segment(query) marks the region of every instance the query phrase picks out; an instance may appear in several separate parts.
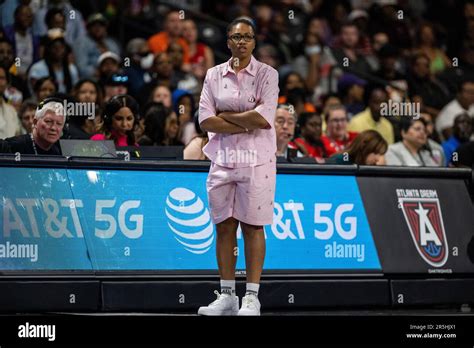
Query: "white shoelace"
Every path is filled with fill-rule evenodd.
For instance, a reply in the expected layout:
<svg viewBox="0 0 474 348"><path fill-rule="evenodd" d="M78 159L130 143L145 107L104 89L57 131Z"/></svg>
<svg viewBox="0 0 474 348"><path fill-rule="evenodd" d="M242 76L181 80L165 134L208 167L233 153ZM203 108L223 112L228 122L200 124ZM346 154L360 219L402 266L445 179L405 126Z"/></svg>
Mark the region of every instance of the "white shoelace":
<svg viewBox="0 0 474 348"><path fill-rule="evenodd" d="M214 293L217 297L218 298L209 305L212 306L216 305L222 300L226 297L224 296L230 296L230 295L222 293L223 294L219 293L216 289L214 292Z"/></svg>
<svg viewBox="0 0 474 348"><path fill-rule="evenodd" d="M242 303L243 307L250 308L256 308L255 301L255 296L253 295L243 296Z"/></svg>

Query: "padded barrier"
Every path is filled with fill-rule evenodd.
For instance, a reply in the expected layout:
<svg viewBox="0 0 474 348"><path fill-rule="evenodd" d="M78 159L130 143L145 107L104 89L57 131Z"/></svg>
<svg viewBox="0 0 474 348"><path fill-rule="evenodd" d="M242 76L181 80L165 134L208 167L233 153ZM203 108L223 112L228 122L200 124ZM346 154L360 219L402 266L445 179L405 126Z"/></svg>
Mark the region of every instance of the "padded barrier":
<svg viewBox="0 0 474 348"><path fill-rule="evenodd" d="M390 305L388 280L340 280L298 280L284 281L280 280L262 281L259 297L266 310L275 309L308 309L318 307L363 307L386 306ZM195 311L199 306L206 305L215 300L214 290L220 290L219 282L213 281L132 281L106 281L102 283L103 301L103 311L157 311L178 310ZM236 292L240 299L245 292L245 282L238 282Z"/></svg>
<svg viewBox="0 0 474 348"><path fill-rule="evenodd" d="M262 283L261 300L266 309L301 309L354 307L358 308L420 306L473 304L474 300L474 242L472 226L463 226L463 234L457 226L471 219L473 214L464 219L450 212L460 202L449 196L448 184L452 181L458 190L465 190L462 206L464 216L474 211L463 184L472 185L473 173L468 169L450 169L347 166L327 166L303 164L278 164L278 174L354 176L358 182L367 216L381 265L381 270L374 269L362 272L356 268L348 269L339 274L334 270L319 271L324 278L319 279L308 269L308 276L299 274L297 269L273 274L271 280L263 278ZM55 311L76 312L99 311L156 311L169 312L184 311L193 312L201 305L207 304L215 299L213 291L219 289L216 272L203 270L182 270L173 275L173 270L166 270L166 278L147 279L147 274L154 274L153 270L141 269L135 273L118 267L104 275L100 267L89 267L87 263L95 256L85 249L88 245L81 239L82 246L75 249L84 254L84 267L61 271L44 269L38 270L15 268L7 269L0 278L0 312L48 312ZM396 206L398 196L396 189L431 189L438 193L440 211L450 216L444 220L448 241L448 261L443 267L453 272L436 273L423 257L408 232L410 226ZM96 159L25 157L19 162L10 156L0 156L0 167L54 168L61 169L89 169L143 171L208 172L209 163L204 161L128 161ZM382 187L388 187L393 198L380 204L379 197L388 198ZM241 297L245 290L244 281L239 281L237 291ZM391 210L390 216L399 215L396 224L384 216ZM377 198L366 199L368 190L379 193ZM83 276L79 279L72 276L77 271L83 272ZM71 248L68 258L80 255ZM198 280L197 274L206 276L205 280ZM383 233L388 227L394 231ZM357 280L352 273L358 273Z"/></svg>
<svg viewBox="0 0 474 348"><path fill-rule="evenodd" d="M38 311L47 312L58 311L81 312L98 311L100 308L100 283L97 281L56 281L33 280L29 281L0 281L0 312L34 312Z"/></svg>

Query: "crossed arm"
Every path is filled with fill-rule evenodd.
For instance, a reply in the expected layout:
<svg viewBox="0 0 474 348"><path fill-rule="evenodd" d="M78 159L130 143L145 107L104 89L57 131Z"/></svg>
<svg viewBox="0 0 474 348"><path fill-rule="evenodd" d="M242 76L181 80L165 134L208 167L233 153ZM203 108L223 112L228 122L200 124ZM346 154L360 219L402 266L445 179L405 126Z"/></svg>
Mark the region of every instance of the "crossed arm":
<svg viewBox="0 0 474 348"><path fill-rule="evenodd" d="M233 134L242 133L257 129L270 129L272 126L266 119L261 112L267 112L271 114L275 113L276 105L278 93L278 72L273 69L269 70L265 85L266 87L262 92L261 99L253 109L242 112L223 111L215 110L215 102L209 80L213 78L211 74L216 71L210 69L206 75L200 101L200 114L202 107L205 118L200 124L200 127L207 132ZM262 107L267 104L267 108Z"/></svg>
<svg viewBox="0 0 474 348"><path fill-rule="evenodd" d="M216 133L228 133L232 134L243 133L250 130L266 128L265 129L271 128L266 120L256 110L249 110L241 113L229 112L219 112L216 116L210 117L202 122L200 126L206 131Z"/></svg>

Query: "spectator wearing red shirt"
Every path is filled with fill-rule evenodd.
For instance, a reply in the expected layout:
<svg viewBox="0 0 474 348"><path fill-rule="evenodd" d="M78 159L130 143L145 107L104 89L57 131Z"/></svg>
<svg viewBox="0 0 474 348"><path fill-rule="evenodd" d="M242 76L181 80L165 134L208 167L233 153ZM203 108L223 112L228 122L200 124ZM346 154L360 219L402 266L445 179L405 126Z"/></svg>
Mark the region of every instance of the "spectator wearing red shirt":
<svg viewBox="0 0 474 348"><path fill-rule="evenodd" d="M183 21L183 36L187 43L189 47L189 62L191 65L191 71L200 81L204 80L205 75L208 69L212 68L215 65L214 54L211 48L202 42L198 42L198 32L195 21L191 19L187 19Z"/></svg>
<svg viewBox="0 0 474 348"><path fill-rule="evenodd" d="M358 134L359 133L347 131L348 120L347 109L342 105L336 105L329 107L324 116L326 123L326 134L320 137L327 155L329 157L338 152L344 151Z"/></svg>
<svg viewBox="0 0 474 348"><path fill-rule="evenodd" d="M321 139L322 129L322 119L320 115L316 113L302 113L299 117L298 121L301 133L301 137L295 139L294 143L301 152L306 156L315 158L316 162L320 163L324 163L324 160L327 156Z"/></svg>

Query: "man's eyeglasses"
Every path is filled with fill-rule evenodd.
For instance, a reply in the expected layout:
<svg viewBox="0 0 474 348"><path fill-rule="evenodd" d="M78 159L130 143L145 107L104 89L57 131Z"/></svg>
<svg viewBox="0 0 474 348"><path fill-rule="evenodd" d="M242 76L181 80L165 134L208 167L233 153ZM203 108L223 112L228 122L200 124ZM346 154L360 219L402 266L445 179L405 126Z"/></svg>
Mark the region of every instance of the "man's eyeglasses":
<svg viewBox="0 0 474 348"><path fill-rule="evenodd" d="M287 119L285 118L277 118L275 121L276 124L282 127L283 127L285 123L289 126L292 127L296 125L294 118Z"/></svg>
<svg viewBox="0 0 474 348"><path fill-rule="evenodd" d="M64 125L64 123L62 122L55 122L54 120L46 119L48 120L44 120L44 122L48 128L52 128L55 124L58 128L62 128Z"/></svg>
<svg viewBox="0 0 474 348"><path fill-rule="evenodd" d="M235 34L230 36L229 35L229 40L230 39L235 43L239 43L242 39L246 42L250 42L256 37L253 35L248 35L250 34L243 35L239 34Z"/></svg>
<svg viewBox="0 0 474 348"><path fill-rule="evenodd" d="M347 118L341 118L339 119L332 119L328 122L333 123L346 123L348 121Z"/></svg>

